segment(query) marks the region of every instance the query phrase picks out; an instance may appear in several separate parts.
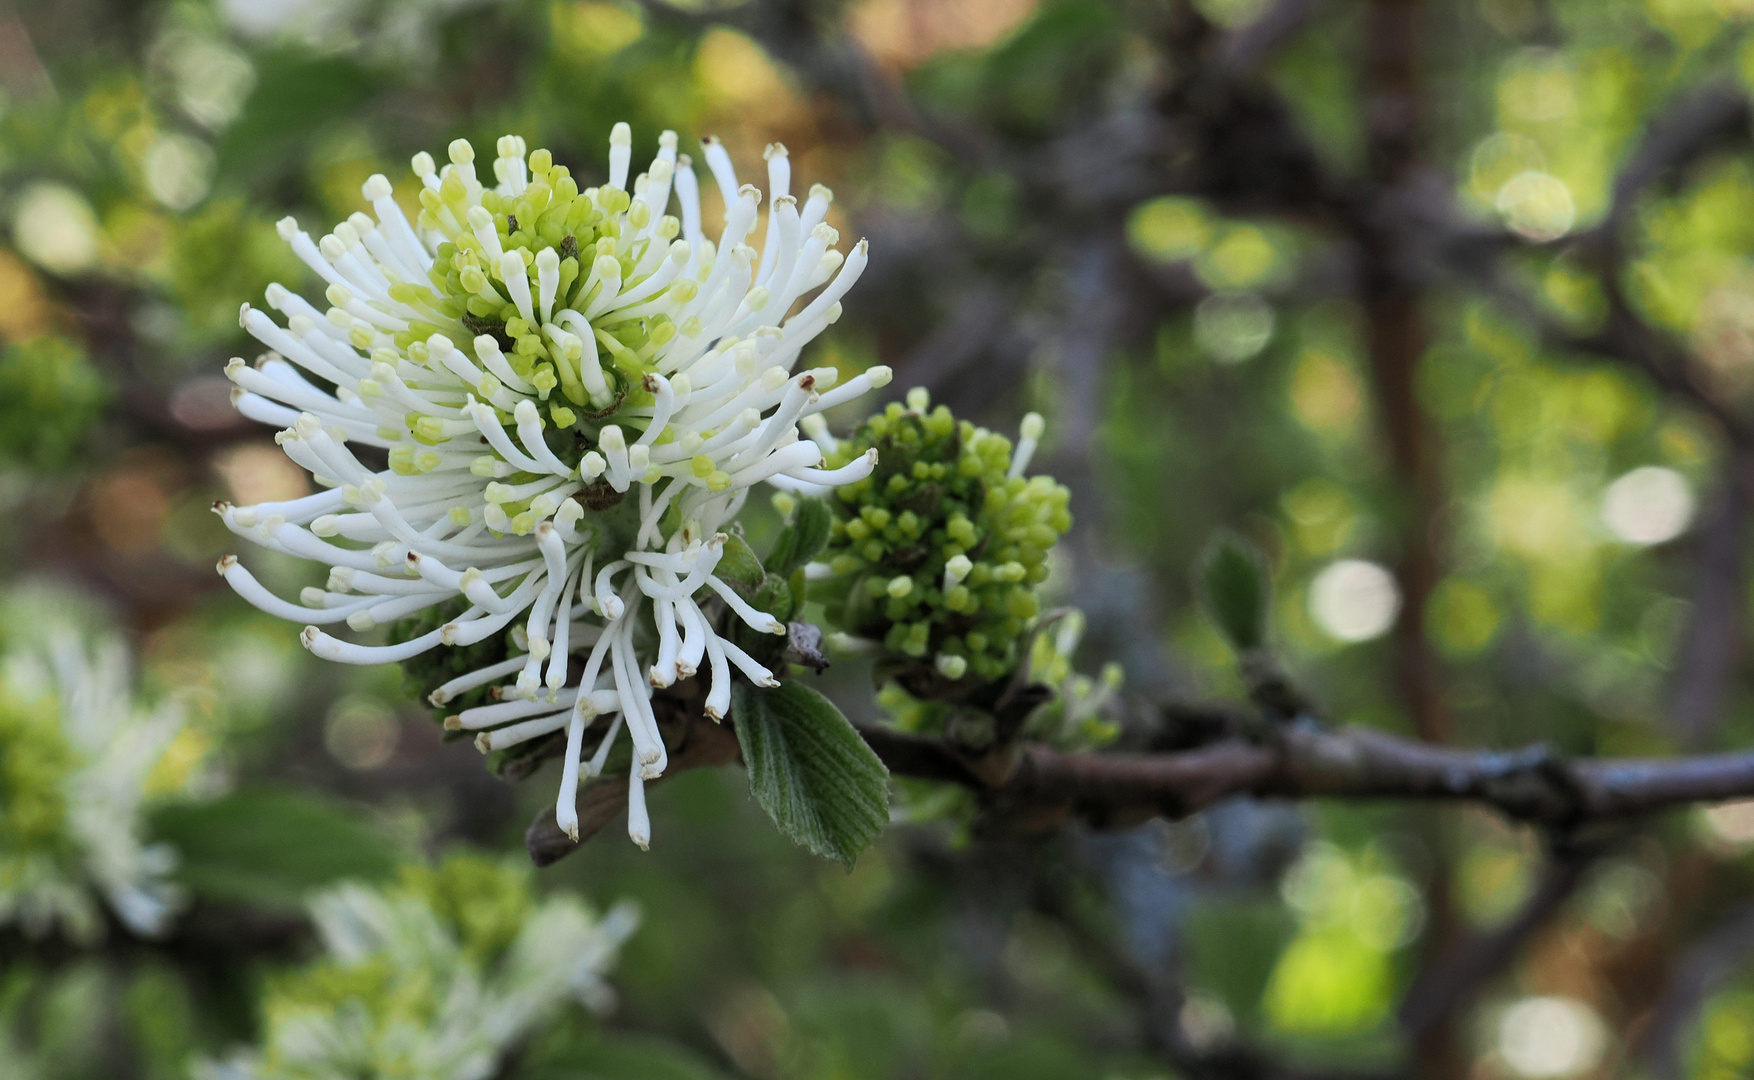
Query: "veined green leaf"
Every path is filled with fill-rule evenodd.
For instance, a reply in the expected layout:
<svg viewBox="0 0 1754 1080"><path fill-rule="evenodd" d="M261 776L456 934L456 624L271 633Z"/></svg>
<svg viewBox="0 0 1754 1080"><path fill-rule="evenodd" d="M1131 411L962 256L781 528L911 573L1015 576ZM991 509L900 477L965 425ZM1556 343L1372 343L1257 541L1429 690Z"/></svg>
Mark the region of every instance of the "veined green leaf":
<svg viewBox="0 0 1754 1080"><path fill-rule="evenodd" d="M850 869L860 852L880 834L888 819L887 769L838 709L825 696L796 680L763 690L740 682L734 688L732 713L754 796L786 836L817 854L837 860Z"/></svg>

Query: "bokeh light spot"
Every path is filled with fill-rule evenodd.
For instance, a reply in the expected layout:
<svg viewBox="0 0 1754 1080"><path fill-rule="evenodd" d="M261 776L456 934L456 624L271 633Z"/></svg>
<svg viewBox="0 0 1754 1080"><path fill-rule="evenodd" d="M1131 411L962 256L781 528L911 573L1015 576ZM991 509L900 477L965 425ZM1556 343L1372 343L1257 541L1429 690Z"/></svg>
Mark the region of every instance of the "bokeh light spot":
<svg viewBox="0 0 1754 1080"><path fill-rule="evenodd" d="M1135 209L1128 220L1128 238L1132 246L1139 252L1167 262L1189 259L1204 251L1211 238L1211 228L1200 205L1192 199L1166 196L1148 201Z"/></svg>
<svg viewBox="0 0 1754 1080"><path fill-rule="evenodd" d="M556 4L551 12L556 44L561 49L585 60L602 60L633 44L643 35L644 28L639 8L601 2L579 2L568 4Z"/></svg>
<svg viewBox="0 0 1754 1080"><path fill-rule="evenodd" d="M1554 1078L1572 1076L1589 1070L1597 1063L1604 1048L1606 1035L1602 1022L1589 1006L1574 999L1559 997L1529 997L1507 1008L1499 1021L1497 1048L1506 1065L1517 1075L1530 1078Z"/></svg>
<svg viewBox="0 0 1754 1080"><path fill-rule="evenodd" d="M1544 48L1530 48L1522 51L1509 61L1498 86L1497 99L1501 119L1509 124L1543 124L1564 120L1572 115L1577 105L1576 79L1564 55Z"/></svg>
<svg viewBox="0 0 1754 1080"><path fill-rule="evenodd" d="M1609 485L1603 497L1602 521L1616 537L1630 544L1647 545L1661 543L1680 535L1692 521L1695 509L1695 500L1684 478L1674 470L1658 466L1645 466L1628 472Z"/></svg>
<svg viewBox="0 0 1754 1080"><path fill-rule="evenodd" d="M214 467L227 484L232 500L239 505L249 505L261 502L280 502L299 498L309 493L309 485L304 472L275 448L263 445L246 444L231 448L215 458Z"/></svg>
<svg viewBox="0 0 1754 1080"><path fill-rule="evenodd" d="M1491 203L1510 180L1520 174L1532 171L1541 172L1546 170L1546 159L1538 143L1523 134L1501 131L1482 139L1471 152L1469 163L1469 185L1472 192L1484 202Z"/></svg>
<svg viewBox="0 0 1754 1080"><path fill-rule="evenodd" d="M1361 642L1380 636L1392 626L1400 609L1401 597L1393 576L1379 564L1359 559L1345 559L1334 562L1317 574L1310 587L1309 607L1312 618L1330 636L1346 642Z"/></svg>
<svg viewBox="0 0 1754 1080"><path fill-rule="evenodd" d="M1194 337L1201 348L1220 363L1233 364L1249 359L1261 352L1272 338L1276 321L1273 307L1253 292L1214 294L1201 301L1194 312Z"/></svg>
<svg viewBox="0 0 1754 1080"><path fill-rule="evenodd" d="M1241 290L1259 286L1274 276L1280 261L1278 249L1263 231L1251 225L1235 225L1226 230L1201 256L1196 267L1199 278L1211 288L1221 290Z"/></svg>
<svg viewBox="0 0 1754 1080"><path fill-rule="evenodd" d="M96 216L84 197L72 189L54 182L40 182L28 188L17 200L13 226L14 241L21 254L45 269L58 274L73 274L91 268L97 261L99 250L99 228Z"/></svg>
<svg viewBox="0 0 1754 1080"><path fill-rule="evenodd" d="M1552 558L1572 553L1587 546L1588 540L1581 522L1582 515L1571 490L1562 484L1528 477L1509 476L1500 479L1490 497L1490 518L1499 542L1516 553L1536 558Z"/></svg>
<svg viewBox="0 0 1754 1080"><path fill-rule="evenodd" d="M331 756L348 769L369 770L381 766L393 756L398 742L399 731L394 713L381 702L371 698L353 696L340 699L327 713L324 729L324 744Z"/></svg>
<svg viewBox="0 0 1754 1080"><path fill-rule="evenodd" d="M1444 651L1454 655L1466 655L1478 652L1489 644L1496 636L1501 620L1500 612L1489 595L1478 586L1464 580L1450 578L1442 582L1433 592L1426 608L1426 622L1429 632Z"/></svg>
<svg viewBox="0 0 1754 1080"><path fill-rule="evenodd" d="M1309 350L1301 357L1293 374L1289 391L1293 411L1300 422L1312 430L1325 433L1336 433L1354 426L1362 414L1363 392L1357 376L1341 361L1323 350Z"/></svg>
<svg viewBox="0 0 1754 1080"><path fill-rule="evenodd" d="M167 208L178 211L190 209L202 200L210 190L214 159L212 151L201 141L179 134L164 134L154 140L145 153L142 164L146 188L152 197Z"/></svg>
<svg viewBox="0 0 1754 1080"><path fill-rule="evenodd" d="M1326 479L1317 477L1305 481L1284 495L1282 503L1293 524L1294 534L1300 547L1313 555L1326 555L1342 547L1353 536L1358 516L1352 500L1344 488Z"/></svg>
<svg viewBox="0 0 1754 1080"><path fill-rule="evenodd" d="M1544 243L1566 235L1576 221L1576 207L1570 188L1560 179L1548 173L1530 170L1512 177L1497 193L1495 204L1507 227L1530 241Z"/></svg>

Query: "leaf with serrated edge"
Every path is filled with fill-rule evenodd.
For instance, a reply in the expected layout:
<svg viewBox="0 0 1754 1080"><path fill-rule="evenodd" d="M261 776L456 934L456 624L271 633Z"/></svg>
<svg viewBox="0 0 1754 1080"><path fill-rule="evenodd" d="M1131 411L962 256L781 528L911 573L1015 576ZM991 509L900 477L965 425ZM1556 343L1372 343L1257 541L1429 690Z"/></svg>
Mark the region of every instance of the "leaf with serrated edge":
<svg viewBox="0 0 1754 1080"><path fill-rule="evenodd" d="M851 868L859 853L879 835L888 820L887 769L837 708L817 691L794 680L772 689L759 689L740 682L734 687L732 712L753 795L785 836L814 852Z"/></svg>

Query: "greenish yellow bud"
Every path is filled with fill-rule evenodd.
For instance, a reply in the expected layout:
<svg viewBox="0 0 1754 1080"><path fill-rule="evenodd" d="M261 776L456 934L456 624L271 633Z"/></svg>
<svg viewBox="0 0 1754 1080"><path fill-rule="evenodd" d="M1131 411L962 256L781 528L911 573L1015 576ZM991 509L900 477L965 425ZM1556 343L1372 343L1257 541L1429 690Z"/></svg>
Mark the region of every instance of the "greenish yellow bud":
<svg viewBox="0 0 1754 1080"><path fill-rule="evenodd" d="M959 420L944 406L933 407L928 394L918 390L871 418L828 456L827 467L840 467L872 446L880 450L878 468L872 477L838 488L829 501L835 517L822 560L835 577L865 574L858 589L825 592L830 617L855 636L881 641L893 654L937 664L937 676L955 681L1000 679L1016 668L1021 640L1042 609L1033 588L1046 578L1047 553L1069 525L1064 489L1050 479L1014 477L1011 440Z"/></svg>

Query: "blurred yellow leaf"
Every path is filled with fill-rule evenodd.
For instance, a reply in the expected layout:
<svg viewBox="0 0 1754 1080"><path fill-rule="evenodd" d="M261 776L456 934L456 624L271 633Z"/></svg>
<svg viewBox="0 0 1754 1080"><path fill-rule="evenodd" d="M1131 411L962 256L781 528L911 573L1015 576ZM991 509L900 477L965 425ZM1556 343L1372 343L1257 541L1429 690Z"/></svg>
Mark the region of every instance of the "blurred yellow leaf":
<svg viewBox="0 0 1754 1080"><path fill-rule="evenodd" d="M1392 969L1388 954L1371 947L1348 930L1323 928L1302 932L1281 956L1268 981L1263 1003L1267 1018L1274 1028L1287 1033L1320 1036L1340 1036L1365 1032L1383 1020L1391 1005Z"/></svg>
<svg viewBox="0 0 1754 1080"><path fill-rule="evenodd" d="M609 57L639 40L644 31L643 22L638 8L605 2L555 3L550 11L557 50L577 60L597 61Z"/></svg>

